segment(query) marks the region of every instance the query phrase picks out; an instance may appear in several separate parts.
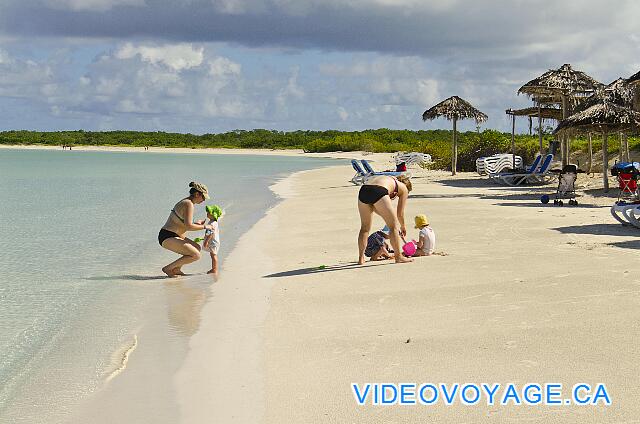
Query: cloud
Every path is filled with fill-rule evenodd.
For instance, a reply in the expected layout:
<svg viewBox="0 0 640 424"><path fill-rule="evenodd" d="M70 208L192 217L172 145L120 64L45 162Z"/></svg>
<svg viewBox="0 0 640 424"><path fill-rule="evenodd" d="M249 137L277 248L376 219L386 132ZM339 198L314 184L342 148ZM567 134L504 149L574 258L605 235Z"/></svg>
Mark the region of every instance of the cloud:
<svg viewBox="0 0 640 424"><path fill-rule="evenodd" d="M155 125L230 128L241 127L362 129L379 126L425 128L419 117L424 109L453 94L464 97L490 116L488 127L508 128L504 109L529 105L527 97L515 95L519 85L566 62L604 82L639 71L640 44L636 29L640 3L622 0L612 7L606 1L541 0L533 7L522 0L479 2L459 0L3 0L0 5L0 96L28 99L38 105L46 104L59 118L88 115L102 119L105 125L136 124L136 128ZM90 59L75 57L66 64L48 55L51 50L85 43L101 45L101 52Z"/></svg>
<svg viewBox="0 0 640 424"><path fill-rule="evenodd" d="M146 46L142 45L136 46L131 43L126 43L115 52L114 56L119 59L129 59L136 56L140 56L143 61L155 64L163 64L176 71L196 67L202 64L203 60L203 48L195 48L189 44L168 45L158 46Z"/></svg>
<svg viewBox="0 0 640 424"><path fill-rule="evenodd" d="M248 46L371 52L404 56L413 55L442 60L469 60L500 56L504 60L521 60L528 64L534 63L546 55L548 63L555 63L554 56L570 53L574 62L599 52L607 43L624 41L625 35L636 33L635 19L640 7L630 0L617 1L615 8L603 1L541 0L533 7L521 0L499 0L491 3L456 0L418 1L414 0L145 0L14 0L4 0L0 13L0 31L7 35L129 39L138 38L176 42L230 42ZM615 25L602 25L602 22L615 22Z"/></svg>
<svg viewBox="0 0 640 424"><path fill-rule="evenodd" d="M145 4L144 0L45 0L44 4L52 9L76 11L100 11L98 12L106 11L119 6L144 6Z"/></svg>

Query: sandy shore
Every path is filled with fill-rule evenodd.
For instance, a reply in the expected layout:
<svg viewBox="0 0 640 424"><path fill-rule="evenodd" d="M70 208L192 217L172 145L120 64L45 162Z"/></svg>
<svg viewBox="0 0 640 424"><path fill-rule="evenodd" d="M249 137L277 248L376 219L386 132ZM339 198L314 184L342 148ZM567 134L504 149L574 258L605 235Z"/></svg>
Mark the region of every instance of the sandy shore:
<svg viewBox="0 0 640 424"><path fill-rule="evenodd" d="M448 255L419 258L412 264L370 263L362 267L354 266L359 221L355 203L357 188L346 182L353 173L345 166L297 173L274 188L285 199L243 237L224 265L224 272L202 314L201 331L192 338L190 355L176 380L180 399L182 422L321 423L460 422L632 422L640 413L635 377L639 375L637 339L640 335L640 281L637 257L639 231L619 226L608 213L612 198L597 190L600 178L581 176L580 207L541 205L539 194L556 192L554 184L542 188L505 189L469 173L451 177L442 172L422 172L416 176L407 211L408 222L417 213L427 213L437 234L437 249ZM606 384L613 403L609 406L463 406L458 402L451 406L356 406L350 383L516 383L562 383L567 393L575 383ZM374 226L383 226L378 217Z"/></svg>
<svg viewBox="0 0 640 424"><path fill-rule="evenodd" d="M238 149L216 148L175 148L149 147L148 151L141 147L96 146L89 146L79 145L73 147L73 151L106 152L126 152L159 153L187 154L246 155L286 156L293 157L298 156L341 159L362 158L371 158L380 162L385 162L389 167L393 167L390 154L379 154L364 152L336 152L314 153L307 153L300 149ZM0 149L25 150L50 150L63 151L60 146L40 145L8 145L0 144Z"/></svg>

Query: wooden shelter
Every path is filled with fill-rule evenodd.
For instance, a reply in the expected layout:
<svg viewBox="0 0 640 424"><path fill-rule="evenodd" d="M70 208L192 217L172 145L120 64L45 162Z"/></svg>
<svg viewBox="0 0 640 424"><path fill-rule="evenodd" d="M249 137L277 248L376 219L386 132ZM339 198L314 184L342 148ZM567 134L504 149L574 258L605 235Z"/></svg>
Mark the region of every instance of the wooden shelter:
<svg viewBox="0 0 640 424"><path fill-rule="evenodd" d="M539 104L538 107L532 107L514 110L515 109L508 109L504 112L512 117L512 129L511 138L513 162L513 168L515 168L515 118L524 116L528 117L530 124L533 117L538 117L539 146L540 153L543 154L542 139L542 130L541 132L542 121L546 119L550 119L558 121L562 120L562 113L561 109L549 107L541 107Z"/></svg>
<svg viewBox="0 0 640 424"><path fill-rule="evenodd" d="M570 116L560 122L554 133L565 134L570 135L578 133L584 133L595 132L603 135L603 144L602 148L603 160L603 180L605 191L609 190L608 179L608 154L607 147L608 135L611 133L636 131L640 126L640 113L602 98L600 102L594 103L587 108Z"/></svg>
<svg viewBox="0 0 640 424"><path fill-rule="evenodd" d="M425 111L422 116L423 121L432 120L440 117L444 117L453 122L452 158L452 175L456 175L457 161L457 121L460 119L474 119L477 124L484 122L488 119L488 116L477 109L463 99L457 96L452 96Z"/></svg>
<svg viewBox="0 0 640 424"><path fill-rule="evenodd" d="M536 78L526 83L518 90L518 94L522 93L528 95L539 107L542 105L559 104L562 112L563 119L570 115L573 108L585 97L591 95L594 91L603 85L582 71L574 70L570 64L565 64L557 69L548 71ZM562 155L564 164L568 163L568 140L563 140L562 147ZM542 118L539 116L539 133L540 145L542 140L541 130ZM541 152L542 155L542 146L540 146Z"/></svg>

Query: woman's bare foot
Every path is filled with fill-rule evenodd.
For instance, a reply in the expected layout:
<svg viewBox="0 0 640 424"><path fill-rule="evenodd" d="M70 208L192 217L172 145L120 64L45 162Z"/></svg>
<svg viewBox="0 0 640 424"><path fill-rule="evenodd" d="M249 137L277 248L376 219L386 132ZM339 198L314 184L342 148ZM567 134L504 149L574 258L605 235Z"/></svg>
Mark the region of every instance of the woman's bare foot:
<svg viewBox="0 0 640 424"><path fill-rule="evenodd" d="M359 259L358 262L359 265L363 265L365 262L365 261L364 257L363 257Z"/></svg>
<svg viewBox="0 0 640 424"><path fill-rule="evenodd" d="M175 278L180 275L175 273L175 269L168 269L166 266L162 268L162 271L168 276L172 278Z"/></svg>
<svg viewBox="0 0 640 424"><path fill-rule="evenodd" d="M180 268L174 268L173 271L174 274L177 275L182 276L186 276L186 274L182 272Z"/></svg>
<svg viewBox="0 0 640 424"><path fill-rule="evenodd" d="M396 258L395 259L395 263L406 263L413 262L413 260L412 258L408 258L401 256Z"/></svg>

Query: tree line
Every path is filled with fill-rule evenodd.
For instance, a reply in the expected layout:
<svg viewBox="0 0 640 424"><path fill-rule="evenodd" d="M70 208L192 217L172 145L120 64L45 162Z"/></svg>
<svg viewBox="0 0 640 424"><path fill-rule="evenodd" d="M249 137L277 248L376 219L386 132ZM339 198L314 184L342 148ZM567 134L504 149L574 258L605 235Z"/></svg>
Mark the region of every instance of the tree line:
<svg viewBox="0 0 640 424"><path fill-rule="evenodd" d="M301 149L307 152L360 151L381 152L414 151L430 154L434 160L434 167L440 169L450 168L452 134L450 130L393 130L384 128L359 131L317 131L303 130L286 132L266 129L238 130L222 133L201 135L159 132L119 131L61 131L57 132L13 131L0 132L0 144L25 145L73 146L78 145L135 147L202 148ZM475 158L511 151L511 134L487 129L481 132L473 131L459 133L458 170L475 171ZM538 151L538 137L519 134L515 136L516 153L529 163ZM572 150L586 150L587 143L585 139L579 138L572 143ZM640 148L640 139L631 136L629 143L631 151ZM596 153L601 146L599 138L594 137L593 148ZM546 133L544 143L545 147L553 140L553 136ZM610 143L610 152L616 152L616 143Z"/></svg>

